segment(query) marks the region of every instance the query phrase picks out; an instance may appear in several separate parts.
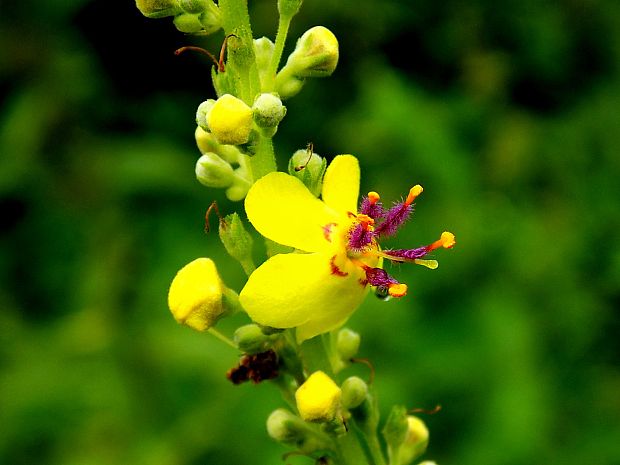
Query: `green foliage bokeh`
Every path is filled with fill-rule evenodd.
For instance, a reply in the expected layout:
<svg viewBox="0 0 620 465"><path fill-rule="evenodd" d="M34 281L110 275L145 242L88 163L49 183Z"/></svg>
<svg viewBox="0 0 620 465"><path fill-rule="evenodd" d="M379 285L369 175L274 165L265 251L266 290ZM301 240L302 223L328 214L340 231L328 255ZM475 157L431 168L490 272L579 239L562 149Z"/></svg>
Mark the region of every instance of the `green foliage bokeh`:
<svg viewBox="0 0 620 465"><path fill-rule="evenodd" d="M373 359L384 416L394 402L416 407L444 406L440 414L425 417L432 434L427 456L441 464L474 465L620 463L620 380L618 332L620 325L620 207L620 6L612 0L547 2L478 0L471 2L307 0L292 26L289 46L306 29L319 23L332 29L340 40L341 62L333 78L309 81L300 95L288 102L288 113L275 139L281 168L293 152L311 142L320 155L352 153L359 157L363 169L362 191L377 190L385 200L398 198L417 182L425 187L414 218L391 244L410 248L431 242L444 228L455 232L458 243L454 250L438 254L439 270L405 266L390 271L411 288L409 297L385 303L370 297L349 324L363 335L361 355ZM172 50L192 42L218 51L222 36L199 40L179 34L168 20L146 20L131 2L7 0L0 3L0 200L2 220L0 253L0 464L278 464L284 449L266 436L264 419L281 401L270 385L231 386L223 376L238 355L212 338L175 325L166 308L167 287L176 270L197 256L212 256L229 286L239 289L244 279L241 267L227 258L216 236L203 234L204 212L214 198L225 213L241 207L194 180L193 114L200 101L213 96L209 64L199 56L173 57ZM274 1L251 1L255 34L273 36L277 21ZM312 463L307 458L291 457L289 463Z"/></svg>

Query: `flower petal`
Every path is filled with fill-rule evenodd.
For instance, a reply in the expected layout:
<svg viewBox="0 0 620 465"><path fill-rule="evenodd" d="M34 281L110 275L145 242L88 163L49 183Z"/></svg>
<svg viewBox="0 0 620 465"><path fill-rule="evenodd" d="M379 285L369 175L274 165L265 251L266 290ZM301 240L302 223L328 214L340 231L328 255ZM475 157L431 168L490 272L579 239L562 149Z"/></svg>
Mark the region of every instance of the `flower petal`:
<svg viewBox="0 0 620 465"><path fill-rule="evenodd" d="M328 167L325 174L322 191L322 199L327 205L336 211L341 213L345 213L349 212L356 213L359 193L360 179L360 171L358 159L351 155L338 155L333 160Z"/></svg>
<svg viewBox="0 0 620 465"><path fill-rule="evenodd" d="M323 227L331 223L337 223L342 217L327 207L325 203L313 196L300 180L287 174L279 172L272 172L257 181L250 189L245 200L245 208L250 222L260 234L278 243L309 252L315 252L323 249L330 245L325 237Z"/></svg>
<svg viewBox="0 0 620 465"><path fill-rule="evenodd" d="M311 326L308 331L304 332L302 340L332 329L337 324L343 323L360 305L368 288L358 282L363 276L363 271L345 258L339 260L337 269L329 254L321 253L304 254L293 253L277 255L269 259L253 272L239 296L241 304L256 323L277 328L289 328L307 324Z"/></svg>

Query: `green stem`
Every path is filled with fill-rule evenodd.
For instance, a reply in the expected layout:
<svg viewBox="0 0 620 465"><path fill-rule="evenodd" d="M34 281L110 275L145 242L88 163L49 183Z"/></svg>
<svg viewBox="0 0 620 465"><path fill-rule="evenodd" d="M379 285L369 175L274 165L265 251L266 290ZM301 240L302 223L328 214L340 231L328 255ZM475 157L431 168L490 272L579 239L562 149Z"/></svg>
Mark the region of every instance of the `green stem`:
<svg viewBox="0 0 620 465"><path fill-rule="evenodd" d="M257 145L256 154L249 159L249 162L252 174L253 181L255 182L265 175L277 169L275 159L275 155L272 140L273 139L260 136L260 138Z"/></svg>
<svg viewBox="0 0 620 465"><path fill-rule="evenodd" d="M284 48L290 25L293 16L280 16L274 49L267 75L269 80L268 80L264 90L266 92L273 92L275 89L275 79Z"/></svg>
<svg viewBox="0 0 620 465"><path fill-rule="evenodd" d="M224 342L224 343L237 350L238 348L234 342L214 328L209 328L207 331L218 339Z"/></svg>

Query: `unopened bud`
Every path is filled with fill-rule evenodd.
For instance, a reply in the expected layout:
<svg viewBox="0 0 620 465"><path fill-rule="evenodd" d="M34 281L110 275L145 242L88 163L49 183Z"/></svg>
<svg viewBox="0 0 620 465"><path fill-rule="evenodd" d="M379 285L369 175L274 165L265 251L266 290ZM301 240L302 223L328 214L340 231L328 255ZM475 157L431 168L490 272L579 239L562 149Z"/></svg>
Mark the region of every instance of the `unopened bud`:
<svg viewBox="0 0 620 465"><path fill-rule="evenodd" d="M349 409L355 408L361 405L367 397L368 393L368 385L360 378L356 376L352 376L344 380L341 386L342 394L342 404L344 408Z"/></svg>
<svg viewBox="0 0 620 465"><path fill-rule="evenodd" d="M194 13L194 14L203 12L206 8L210 0L179 0L179 4L182 9L186 12L190 13Z"/></svg>
<svg viewBox="0 0 620 465"><path fill-rule="evenodd" d="M208 151L198 159L195 169L196 176L199 182L207 187L222 188L228 187L234 182L234 173L231 165L222 159L217 155Z"/></svg>
<svg viewBox="0 0 620 465"><path fill-rule="evenodd" d="M210 131L220 144L238 145L247 143L249 141L252 128L253 116L252 109L243 101L229 94L225 94L217 100L210 110L207 116L207 124Z"/></svg>
<svg viewBox="0 0 620 465"><path fill-rule="evenodd" d="M413 462L418 457L424 453L428 445L429 437L429 433L428 429L422 420L414 416L408 416L407 419L408 430L404 441L400 447L399 455L400 459L399 463L403 465L407 465Z"/></svg>
<svg viewBox="0 0 620 465"><path fill-rule="evenodd" d="M223 295L228 290L224 285L218 273L214 262L207 258L199 258L184 266L176 275L171 284L168 295L168 305L175 319L179 322L199 331L204 331L212 326L222 317L230 312L224 302Z"/></svg>
<svg viewBox="0 0 620 465"><path fill-rule="evenodd" d="M408 427L407 412L405 406L394 406L389 414L382 432L388 446L388 452L391 457L398 454L401 446L404 442L408 433Z"/></svg>
<svg viewBox="0 0 620 465"><path fill-rule="evenodd" d="M227 198L232 201L235 202L243 200L246 196L251 186L249 182L243 179L236 178L234 183L225 192Z"/></svg>
<svg viewBox="0 0 620 465"><path fill-rule="evenodd" d="M219 228L219 237L225 248L228 253L242 264L249 262L252 263L252 252L253 240L250 234L247 232L239 215L236 212L228 215L220 221Z"/></svg>
<svg viewBox="0 0 620 465"><path fill-rule="evenodd" d="M325 172L327 164L324 158L316 154L310 149L302 150L295 152L289 161L288 172L302 181L313 194L318 197L322 190L323 176Z"/></svg>
<svg viewBox="0 0 620 465"><path fill-rule="evenodd" d="M302 419L311 422L329 422L335 420L340 413L341 403L341 389L334 382L331 378L321 371L317 371L310 375L307 379L296 391L295 396L298 410Z"/></svg>
<svg viewBox="0 0 620 465"><path fill-rule="evenodd" d="M270 93L261 93L255 100L252 109L255 123L260 127L265 128L276 128L286 114L286 109L279 97Z"/></svg>
<svg viewBox="0 0 620 465"><path fill-rule="evenodd" d="M149 18L161 18L170 16L174 16L182 12L182 10L179 4L178 0L136 0L136 6L143 15Z"/></svg>
<svg viewBox="0 0 620 465"><path fill-rule="evenodd" d="M271 413L267 420L267 429L269 436L279 442L288 443L295 443L301 439L306 433L307 427L301 419L286 409L280 408Z"/></svg>
<svg viewBox="0 0 620 465"><path fill-rule="evenodd" d="M266 37L262 37L253 41L256 63L257 68L261 84L261 88L265 88L268 78L267 73L269 72L271 60L272 58L275 46L273 42Z"/></svg>
<svg viewBox="0 0 620 465"><path fill-rule="evenodd" d="M342 361L348 361L358 353L361 339L359 334L347 328L343 328L338 332L336 345L337 351Z"/></svg>
<svg viewBox="0 0 620 465"><path fill-rule="evenodd" d="M273 342L277 337L269 336L263 333L260 326L256 324L247 324L236 329L233 338L240 351L250 355L264 352L270 348Z"/></svg>
<svg viewBox="0 0 620 465"><path fill-rule="evenodd" d="M199 19L203 27L203 33L208 35L213 33L219 30L222 26L221 14L219 8L213 1L210 0L206 2L206 4L204 9L201 14L200 12Z"/></svg>
<svg viewBox="0 0 620 465"><path fill-rule="evenodd" d="M182 13L175 16L173 22L175 26L180 32L187 33L197 33L203 31L203 26L200 21L198 14L186 13Z"/></svg>
<svg viewBox="0 0 620 465"><path fill-rule="evenodd" d="M210 110L214 105L216 101L213 99L209 99L202 102L198 107L196 113L196 121L197 125L205 131L208 131L207 116Z"/></svg>
<svg viewBox="0 0 620 465"><path fill-rule="evenodd" d="M331 75L334 71L337 65L339 57L339 50L337 38L330 30L322 26L315 26L304 33L297 42L295 49L288 59L284 69L289 68L293 75L301 78L310 77L323 77Z"/></svg>
<svg viewBox="0 0 620 465"><path fill-rule="evenodd" d="M277 74L276 79L276 90L282 99L287 99L292 97L296 95L300 92L303 87L304 83L304 79L293 75L288 72L284 72L284 69Z"/></svg>

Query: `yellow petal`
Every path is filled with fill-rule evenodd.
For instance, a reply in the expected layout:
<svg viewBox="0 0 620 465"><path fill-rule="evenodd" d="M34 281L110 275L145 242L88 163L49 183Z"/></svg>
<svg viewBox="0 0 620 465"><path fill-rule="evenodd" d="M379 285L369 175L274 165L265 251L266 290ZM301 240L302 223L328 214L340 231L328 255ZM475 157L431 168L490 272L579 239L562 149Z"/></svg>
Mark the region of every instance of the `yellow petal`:
<svg viewBox="0 0 620 465"><path fill-rule="evenodd" d="M316 371L299 387L295 393L296 404L301 417L306 421L317 422L325 422L333 420L340 410L342 392L340 388L331 378L321 371Z"/></svg>
<svg viewBox="0 0 620 465"><path fill-rule="evenodd" d="M346 276L334 274L329 254L322 253L302 254L278 254L268 260L253 273L239 296L242 305L253 320L260 324L277 328L290 328L308 324L310 328L302 340L332 329L335 324L342 324L361 303L368 288L360 284L359 280L363 275L363 271L345 258L336 261L339 273Z"/></svg>
<svg viewBox="0 0 620 465"><path fill-rule="evenodd" d="M330 243L326 240L323 227L331 223L337 223L341 218L338 214L327 207L325 203L314 197L299 179L281 172L272 172L258 180L250 189L245 200L245 208L249 220L260 234L278 243L309 252L315 252L329 247Z"/></svg>
<svg viewBox="0 0 620 465"><path fill-rule="evenodd" d="M359 193L360 179L360 171L358 159L351 155L338 155L333 160L328 167L325 174L322 192L322 198L327 205L336 211L341 213L345 213L349 212L356 213Z"/></svg>

